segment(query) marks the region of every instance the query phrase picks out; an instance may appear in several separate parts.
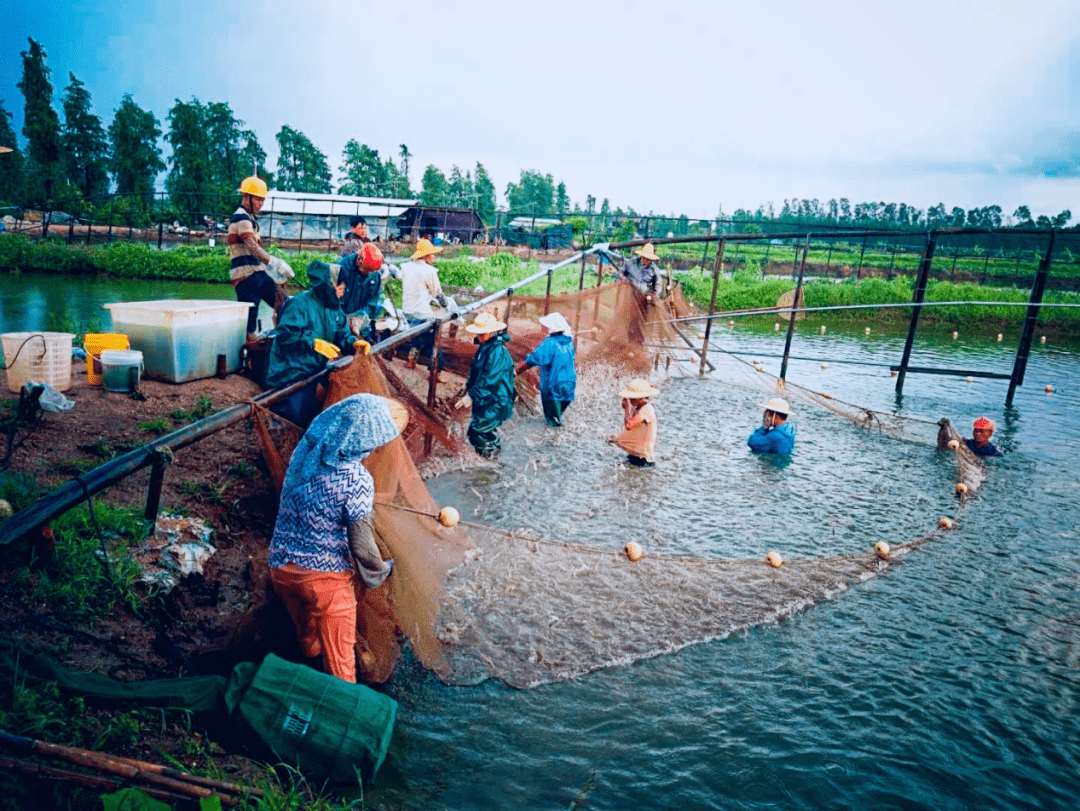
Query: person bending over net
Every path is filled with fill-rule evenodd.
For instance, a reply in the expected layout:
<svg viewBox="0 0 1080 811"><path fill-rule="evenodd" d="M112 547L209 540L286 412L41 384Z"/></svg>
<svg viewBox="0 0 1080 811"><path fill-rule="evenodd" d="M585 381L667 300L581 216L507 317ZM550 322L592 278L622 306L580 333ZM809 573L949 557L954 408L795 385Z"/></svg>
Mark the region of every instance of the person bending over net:
<svg viewBox="0 0 1080 811"><path fill-rule="evenodd" d="M647 380L639 378L633 380L620 394L624 416L624 432L608 440L628 453L627 462L634 467L655 467L655 444L657 432L657 417L654 406L648 401L659 394L659 390L651 386Z"/></svg>
<svg viewBox="0 0 1080 811"><path fill-rule="evenodd" d="M492 459L502 448L497 432L499 425L512 416L515 393L513 360L506 346L510 338L505 331L507 325L485 311L478 314L472 323L464 328L474 336L478 347L472 363L466 385L466 394L455 404L457 408L471 407L471 419L467 434L469 441L480 456Z"/></svg>
<svg viewBox="0 0 1080 811"><path fill-rule="evenodd" d="M790 406L782 397L772 397L763 405L764 411L761 427L756 428L746 442L753 452L787 454L792 452L795 444L795 426L786 421L792 413Z"/></svg>
<svg viewBox="0 0 1080 811"><path fill-rule="evenodd" d="M525 368L534 366L539 367L541 401L546 422L553 427L561 427L563 413L574 399L576 386L575 352L570 326L563 315L557 312L551 312L539 319L540 324L548 334L536 349L525 358Z"/></svg>
<svg viewBox="0 0 1080 811"><path fill-rule="evenodd" d="M348 682L356 682L357 637L356 633L357 581L367 588L378 588L392 571L393 560L383 560L373 538L374 482L361 461L372 451L396 438L408 420L405 407L377 395L355 394L326 409L315 418L292 455L285 478L268 560L273 587L293 618L302 653L309 658L321 657L324 670Z"/></svg>

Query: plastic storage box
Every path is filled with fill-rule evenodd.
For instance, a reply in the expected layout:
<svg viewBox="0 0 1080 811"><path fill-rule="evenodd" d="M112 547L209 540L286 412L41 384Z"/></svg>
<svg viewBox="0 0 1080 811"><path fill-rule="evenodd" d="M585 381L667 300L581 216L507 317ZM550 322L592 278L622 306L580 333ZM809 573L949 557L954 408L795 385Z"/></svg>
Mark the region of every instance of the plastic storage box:
<svg viewBox="0 0 1080 811"><path fill-rule="evenodd" d="M72 342L75 336L69 333L51 332L14 332L1 335L4 363L7 368L7 388L16 394L27 380L48 384L59 391L66 391L71 385Z"/></svg>
<svg viewBox="0 0 1080 811"><path fill-rule="evenodd" d="M144 375L177 383L213 376L218 372L218 355L224 355L226 372L237 372L240 367L240 354L246 335L247 315L250 303L219 300L163 300L157 301L107 303L103 306L110 311L114 330L128 335L131 348L143 352Z"/></svg>

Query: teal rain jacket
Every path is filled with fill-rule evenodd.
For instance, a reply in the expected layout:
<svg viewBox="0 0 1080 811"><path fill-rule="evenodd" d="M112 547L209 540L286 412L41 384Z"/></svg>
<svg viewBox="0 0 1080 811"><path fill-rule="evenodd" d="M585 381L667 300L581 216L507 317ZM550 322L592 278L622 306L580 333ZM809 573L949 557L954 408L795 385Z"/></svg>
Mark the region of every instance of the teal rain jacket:
<svg viewBox="0 0 1080 811"><path fill-rule="evenodd" d="M314 349L314 339L320 338L336 345L346 354L352 352L352 342L345 314L342 312L330 266L324 262L314 261L307 268L311 287L290 299L283 309L276 328L270 353L266 382L268 388L281 388L316 373L325 367L328 360Z"/></svg>
<svg viewBox="0 0 1080 811"><path fill-rule="evenodd" d="M570 402L574 400L576 384L575 353L572 337L560 332L547 336L535 350L526 357L525 361L528 366L538 366L540 370L540 395L543 400Z"/></svg>
<svg viewBox="0 0 1080 811"><path fill-rule="evenodd" d="M365 274L360 267L358 254L354 253L343 257L340 261L339 281L346 283L346 291L341 300L341 309L348 315L356 315L362 313L368 316L370 322L374 322L380 310L381 294L381 274L377 271Z"/></svg>
<svg viewBox="0 0 1080 811"><path fill-rule="evenodd" d="M512 416L515 395L514 382L514 362L505 344L510 340L507 332L501 332L479 345L471 366L465 389L472 400L472 427L481 432L494 430L501 423Z"/></svg>

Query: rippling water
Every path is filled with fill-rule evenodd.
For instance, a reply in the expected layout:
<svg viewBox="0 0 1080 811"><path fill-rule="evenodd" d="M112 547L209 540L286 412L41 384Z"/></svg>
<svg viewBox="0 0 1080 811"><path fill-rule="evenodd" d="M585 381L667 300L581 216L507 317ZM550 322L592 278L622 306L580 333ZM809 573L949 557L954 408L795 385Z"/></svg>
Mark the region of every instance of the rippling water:
<svg viewBox="0 0 1080 811"><path fill-rule="evenodd" d="M410 662L389 687L402 706L390 756L366 802L384 808L566 808L582 794L589 808L1072 808L1080 788L1080 620L1079 487L1071 463L1079 437L1076 349L1035 345L1026 382L1008 414L1002 407L1007 383L910 375L900 411L926 420L948 415L963 429L982 412L997 420L1006 458L990 463L986 482L956 531L910 555L888 573L782 622L569 682L518 692L493 681L474 688L448 688ZM612 449L568 451L525 472L533 488L501 486L550 449L528 446L544 429L518 419L498 476L485 482L459 475L432 485L440 498L477 491L466 511L506 528L532 524L551 537L610 544L612 537L641 531L665 551L724 557L756 556L774 544L799 556L847 551L870 535L909 537L925 529L946 505L953 472L929 446L868 433L808 406L800 413L798 451L789 467L774 467L747 453L742 443L758 418L760 394L713 380L677 380L663 387L659 467L646 477L613 464ZM796 336L795 354L830 358L827 371L816 361L794 361L788 377L811 388L887 411L896 407L888 369L837 364L838 359L897 362L903 337L852 335L834 329L827 335ZM1010 371L1011 349L986 336L954 341L921 334L916 364ZM722 348L762 354L783 349L777 336L739 331L718 337ZM649 508L628 511L624 493L651 498ZM564 472L549 484L542 474Z"/></svg>

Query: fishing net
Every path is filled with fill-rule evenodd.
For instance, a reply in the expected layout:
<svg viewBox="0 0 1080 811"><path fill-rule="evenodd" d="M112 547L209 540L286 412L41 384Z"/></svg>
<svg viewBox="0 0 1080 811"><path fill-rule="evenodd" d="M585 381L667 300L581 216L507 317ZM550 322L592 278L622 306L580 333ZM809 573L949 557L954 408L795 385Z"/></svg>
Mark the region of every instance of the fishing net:
<svg viewBox="0 0 1080 811"><path fill-rule="evenodd" d="M399 397L407 403L412 419L403 437L373 452L366 463L376 483L376 536L384 557L396 560L393 574L381 588L361 593L357 624L367 649L361 657L361 676L368 681L384 681L393 671L405 636L421 662L447 683L472 684L494 677L514 687L527 687L674 651L695 643L718 639L750 626L774 622L885 571L897 559L947 530L941 528L894 546L886 558L872 551L787 561L777 569L760 560L726 560L652 553L635 563L620 552L626 538L612 538L608 548L541 537L532 530L511 531L465 522L448 529L435 518L439 510L413 463L429 450L432 436L446 453L459 453L462 444L444 424L454 418L427 406L375 356L360 356L331 375L326 405L360 391ZM684 306L674 292L665 301L649 302L623 284L607 284L584 292L548 298L516 296L509 311L512 356L519 362L543 338L532 322L546 311L559 310L577 330L579 370L607 370L613 380L654 373L678 336L669 321ZM855 424L889 431L902 422L789 384L784 394L848 417ZM466 373L473 346L468 340L447 334L439 342L446 368ZM957 501L958 513L982 480L982 468L962 443L954 453L961 479L970 490ZM259 435L286 463L291 434L261 414ZM940 429L955 437L952 427L921 421L902 427L932 443Z"/></svg>

